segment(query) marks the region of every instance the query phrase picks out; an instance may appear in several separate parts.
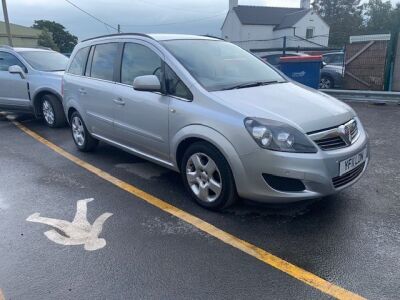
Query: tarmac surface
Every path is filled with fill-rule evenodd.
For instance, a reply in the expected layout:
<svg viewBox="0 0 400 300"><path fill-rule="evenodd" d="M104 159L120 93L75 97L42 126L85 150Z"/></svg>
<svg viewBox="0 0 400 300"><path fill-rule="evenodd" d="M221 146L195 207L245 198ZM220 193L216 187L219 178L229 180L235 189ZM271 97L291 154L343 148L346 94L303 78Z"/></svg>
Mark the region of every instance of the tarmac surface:
<svg viewBox="0 0 400 300"><path fill-rule="evenodd" d="M172 215L151 205L79 166L23 132L5 117L0 117L0 292L8 299L275 299L330 299L329 295L225 243ZM267 206L244 201L220 214L199 208L185 193L179 174L153 164L102 143L94 153L81 153L76 150L68 128L50 129L28 116L17 116L17 120L31 130L87 163L219 228L237 237L338 286L368 299L397 299L400 294L400 143L399 135L400 106L382 106L354 103L354 107L367 130L371 140L371 162L364 176L358 183L338 194L315 202L284 206ZM77 210L77 200L93 198L87 205L87 219L91 225L102 214L108 212L114 214L104 222L100 237L107 242L103 248L88 252L83 245L60 245L47 238L44 233L52 229L49 225L25 221L35 212L43 216L72 222Z"/></svg>

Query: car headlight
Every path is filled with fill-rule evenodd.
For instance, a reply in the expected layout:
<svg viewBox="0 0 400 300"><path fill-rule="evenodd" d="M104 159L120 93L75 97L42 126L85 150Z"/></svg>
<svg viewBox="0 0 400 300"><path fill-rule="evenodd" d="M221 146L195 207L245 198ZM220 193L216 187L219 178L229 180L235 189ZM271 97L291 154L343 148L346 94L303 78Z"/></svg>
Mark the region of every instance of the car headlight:
<svg viewBox="0 0 400 300"><path fill-rule="evenodd" d="M284 123L276 121L258 118L247 118L243 121L247 130L260 147L271 150L286 152L309 153L316 153L317 151L316 147L312 144L302 132Z"/></svg>

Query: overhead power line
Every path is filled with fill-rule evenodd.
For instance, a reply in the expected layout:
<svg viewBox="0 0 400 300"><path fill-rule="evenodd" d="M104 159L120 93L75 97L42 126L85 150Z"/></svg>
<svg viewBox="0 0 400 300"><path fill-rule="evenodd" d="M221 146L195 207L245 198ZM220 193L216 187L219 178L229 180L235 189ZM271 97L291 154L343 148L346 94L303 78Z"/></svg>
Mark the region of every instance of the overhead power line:
<svg viewBox="0 0 400 300"><path fill-rule="evenodd" d="M183 21L177 22L166 23L150 24L123 24L120 26L128 26L126 27L132 26L136 26L141 27L139 26L147 27L160 26L173 25L184 24L188 23L197 22L210 19L215 18L219 16L226 15L226 12L225 12L215 15L197 19Z"/></svg>
<svg viewBox="0 0 400 300"><path fill-rule="evenodd" d="M117 31L119 30L115 27L111 25L97 17L81 8L69 0L65 0L65 1L79 10L87 15L101 23L110 28L115 29L113 30Z"/></svg>
<svg viewBox="0 0 400 300"><path fill-rule="evenodd" d="M198 11L181 8L175 6L173 7L169 5L169 3L166 4L166 5L158 3L151 2L144 0L136 0L136 1L149 5L159 8L167 9L169 10L176 11L180 11L190 13L198 13L196 14L203 13L207 13L207 12L199 10Z"/></svg>

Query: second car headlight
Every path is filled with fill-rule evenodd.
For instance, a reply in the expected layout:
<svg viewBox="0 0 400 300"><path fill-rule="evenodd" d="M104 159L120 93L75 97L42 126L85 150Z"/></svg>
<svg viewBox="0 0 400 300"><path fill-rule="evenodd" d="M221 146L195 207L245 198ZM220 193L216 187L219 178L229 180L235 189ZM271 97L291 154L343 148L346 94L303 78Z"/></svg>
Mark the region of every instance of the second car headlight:
<svg viewBox="0 0 400 300"><path fill-rule="evenodd" d="M286 152L309 153L316 153L317 151L316 147L310 142L302 132L284 123L276 121L258 118L247 118L243 121L247 130L260 147L271 150Z"/></svg>

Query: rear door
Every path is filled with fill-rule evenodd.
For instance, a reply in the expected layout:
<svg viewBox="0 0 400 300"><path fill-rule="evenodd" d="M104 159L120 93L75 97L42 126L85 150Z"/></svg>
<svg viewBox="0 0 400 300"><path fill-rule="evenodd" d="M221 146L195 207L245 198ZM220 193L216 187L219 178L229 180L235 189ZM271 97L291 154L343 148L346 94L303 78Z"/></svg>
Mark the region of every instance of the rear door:
<svg viewBox="0 0 400 300"><path fill-rule="evenodd" d="M92 46L85 75L81 82L81 86L79 91L80 95L80 103L85 111L87 120L86 122L90 132L103 138L114 140L113 133L113 127L114 119L113 110L115 109L113 100L115 99L115 72L118 56L120 44L115 42L108 42L110 43L99 44Z"/></svg>
<svg viewBox="0 0 400 300"><path fill-rule="evenodd" d="M28 88L28 83L27 79L23 79L19 74L13 74L9 73L8 68L13 65L18 65L26 72L28 72L26 68L20 60L12 54L4 51L0 51L0 109L9 110L31 110Z"/></svg>

